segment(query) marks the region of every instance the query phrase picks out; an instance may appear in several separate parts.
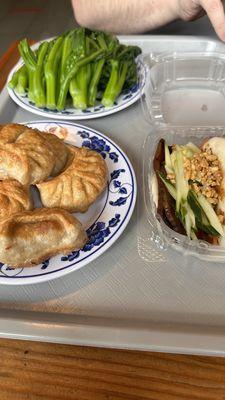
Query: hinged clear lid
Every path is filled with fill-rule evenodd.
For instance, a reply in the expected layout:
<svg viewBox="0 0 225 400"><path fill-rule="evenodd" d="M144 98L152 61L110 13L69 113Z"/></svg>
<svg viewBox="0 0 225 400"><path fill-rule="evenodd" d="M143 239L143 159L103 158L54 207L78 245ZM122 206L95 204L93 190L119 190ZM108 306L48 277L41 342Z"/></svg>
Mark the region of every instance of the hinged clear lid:
<svg viewBox="0 0 225 400"><path fill-rule="evenodd" d="M179 126L215 126L225 126L225 54L219 53L189 53L177 53L145 56L143 60L146 66L146 80L143 91L142 104L146 119L152 124L174 127Z"/></svg>
<svg viewBox="0 0 225 400"><path fill-rule="evenodd" d="M183 145L191 142L198 146L211 137L225 136L225 54L219 53L192 53L177 53L145 56L143 60L145 67L145 82L142 101L143 110L146 118L150 125L150 131L144 144L143 153L143 164L145 215L150 227L151 240L155 242L160 249L174 248L186 256L193 255L205 260L220 262L225 262L225 246L221 241L220 245L213 245L201 240L190 240L186 235L178 233L165 223L163 217L157 213L158 201L160 195L154 165L155 154L160 139L164 139L168 145L178 144Z"/></svg>

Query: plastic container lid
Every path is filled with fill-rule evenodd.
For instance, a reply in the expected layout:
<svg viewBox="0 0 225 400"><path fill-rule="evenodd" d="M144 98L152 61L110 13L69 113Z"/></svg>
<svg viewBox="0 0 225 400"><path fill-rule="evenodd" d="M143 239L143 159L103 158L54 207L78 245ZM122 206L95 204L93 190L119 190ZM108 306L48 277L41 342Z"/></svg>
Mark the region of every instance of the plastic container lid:
<svg viewBox="0 0 225 400"><path fill-rule="evenodd" d="M147 120L152 124L172 126L225 126L225 55L221 53L174 53L156 56L145 57L144 61L147 67L146 83L144 87L142 103L144 112Z"/></svg>
<svg viewBox="0 0 225 400"><path fill-rule="evenodd" d="M145 56L144 62L147 67L146 82L143 93L142 106L145 117L151 127L151 131L144 144L144 164L143 181L146 216L150 225L152 240L157 244L158 248L166 250L170 245L186 255L193 255L205 260L220 262L225 262L225 247L212 245L201 240L192 241L186 236L177 233L170 228L157 216L156 207L154 200L155 196L153 188L154 175L153 162L156 148L160 139L164 138L169 144L185 144L191 141L197 145L201 144L206 138L225 135L225 55L220 53L175 53L156 56Z"/></svg>

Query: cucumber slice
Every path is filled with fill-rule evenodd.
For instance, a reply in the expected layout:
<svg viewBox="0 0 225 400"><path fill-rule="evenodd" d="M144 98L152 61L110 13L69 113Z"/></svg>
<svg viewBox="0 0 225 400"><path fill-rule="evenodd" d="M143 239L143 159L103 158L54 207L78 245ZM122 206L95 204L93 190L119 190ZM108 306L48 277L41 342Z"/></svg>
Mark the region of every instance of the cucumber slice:
<svg viewBox="0 0 225 400"><path fill-rule="evenodd" d="M157 171L158 174L160 178L163 182L167 189L169 193L174 199L175 201L176 199L176 190L173 184L166 178L164 174L159 171Z"/></svg>
<svg viewBox="0 0 225 400"><path fill-rule="evenodd" d="M182 151L175 151L174 153L175 155L174 168L176 183L177 198L176 199L176 211L179 212L181 205L181 203L186 203L187 199L189 188L187 180L185 178L184 173L183 158Z"/></svg>
<svg viewBox="0 0 225 400"><path fill-rule="evenodd" d="M180 211L179 213L176 213L177 217L179 218L183 225L185 229L186 233L189 238L192 238L192 236L195 236L191 234L196 230L196 223L195 216L191 208L187 202L181 204Z"/></svg>
<svg viewBox="0 0 225 400"><path fill-rule="evenodd" d="M197 228L205 232L206 233L210 234L210 235L218 237L218 236L222 237L221 236L208 222L208 226L207 224L202 224L200 221L196 220L196 222Z"/></svg>
<svg viewBox="0 0 225 400"><path fill-rule="evenodd" d="M182 152L185 157L189 159L192 159L194 155L194 154L191 149L187 148L185 148Z"/></svg>
<svg viewBox="0 0 225 400"><path fill-rule="evenodd" d="M177 151L173 151L170 155L171 162L173 170L174 172L174 167L176 156L175 158L176 152Z"/></svg>
<svg viewBox="0 0 225 400"><path fill-rule="evenodd" d="M211 226L223 237L225 237L225 232L224 234L223 228L212 206L202 194L198 194L197 197L200 207L201 206L207 217Z"/></svg>
<svg viewBox="0 0 225 400"><path fill-rule="evenodd" d="M185 145L181 146L180 148L182 151L182 153L186 158L191 159L193 158L195 154L200 152L200 149L192 143L190 142Z"/></svg>
<svg viewBox="0 0 225 400"><path fill-rule="evenodd" d="M196 224L197 228L205 232L214 236L219 236L220 234L218 230L213 227L199 201L199 196L192 190L190 190L188 194L188 202L194 213L196 221ZM205 199L212 209L213 209L209 202ZM217 219L219 218L216 215Z"/></svg>
<svg viewBox="0 0 225 400"><path fill-rule="evenodd" d="M197 199L197 197L194 191L193 190L189 190L188 197L187 199L190 206L194 213L194 214L197 219L197 220L202 221L203 215L202 211L203 211Z"/></svg>
<svg viewBox="0 0 225 400"><path fill-rule="evenodd" d="M224 237L220 237L219 240L219 245L223 247L225 247L225 238ZM225 228L223 225L223 229L225 232Z"/></svg>
<svg viewBox="0 0 225 400"><path fill-rule="evenodd" d="M196 229L196 225L195 216L188 202L186 202L181 205L180 212L181 221L182 221L186 231L188 237L191 238L191 232Z"/></svg>
<svg viewBox="0 0 225 400"><path fill-rule="evenodd" d="M191 225L193 229L194 228L195 230L196 226L196 222L195 215L189 204L187 202L186 208L187 206L187 211L191 221Z"/></svg>
<svg viewBox="0 0 225 400"><path fill-rule="evenodd" d="M190 149L193 153L198 153L202 151L196 146L196 145L191 142L187 143L186 147Z"/></svg>
<svg viewBox="0 0 225 400"><path fill-rule="evenodd" d="M171 160L170 152L167 144L165 142L165 168L167 173L173 173L173 168Z"/></svg>
<svg viewBox="0 0 225 400"><path fill-rule="evenodd" d="M193 240L198 240L198 239L194 231L195 230L191 230L190 238Z"/></svg>
<svg viewBox="0 0 225 400"><path fill-rule="evenodd" d="M190 215L187 213L185 217L185 222L184 226L185 224L185 229L188 237L190 238L191 236L191 231L192 225Z"/></svg>

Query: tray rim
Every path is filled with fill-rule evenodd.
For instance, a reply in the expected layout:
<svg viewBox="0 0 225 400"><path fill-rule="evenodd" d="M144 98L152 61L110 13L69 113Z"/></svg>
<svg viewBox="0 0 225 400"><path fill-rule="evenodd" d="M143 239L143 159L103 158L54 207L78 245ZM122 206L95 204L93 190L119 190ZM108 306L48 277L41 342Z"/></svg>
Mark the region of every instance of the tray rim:
<svg viewBox="0 0 225 400"><path fill-rule="evenodd" d="M218 356L225 357L225 336L223 327L205 326L197 326L181 324L163 324L141 320L126 320L111 318L75 316L71 316L60 314L10 310L6 309L1 311L0 322L0 338L4 338L35 341L63 344L85 346L145 351L192 355Z"/></svg>

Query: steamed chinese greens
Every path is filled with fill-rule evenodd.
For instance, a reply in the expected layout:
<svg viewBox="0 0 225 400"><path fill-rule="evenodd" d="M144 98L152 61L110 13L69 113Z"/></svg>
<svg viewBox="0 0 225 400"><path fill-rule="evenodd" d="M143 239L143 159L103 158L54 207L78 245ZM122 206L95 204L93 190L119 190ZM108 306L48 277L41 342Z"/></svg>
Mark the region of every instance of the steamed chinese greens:
<svg viewBox="0 0 225 400"><path fill-rule="evenodd" d="M37 50L33 50L29 45L27 39L21 40L18 47L24 64L14 74L9 83L9 87L13 88L18 95L27 95L30 101L37 107L60 111L64 109L68 106L84 110L89 107L95 106L97 102L101 102L103 106L108 107L113 106L117 98L124 89L128 89L137 84L137 69L136 58L141 52L140 48L136 46L126 45L120 43L118 38L108 33L97 31L92 31L85 28L77 28L59 36L50 41L45 41L40 44Z"/></svg>

